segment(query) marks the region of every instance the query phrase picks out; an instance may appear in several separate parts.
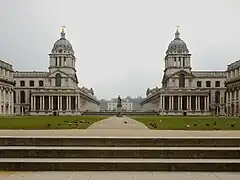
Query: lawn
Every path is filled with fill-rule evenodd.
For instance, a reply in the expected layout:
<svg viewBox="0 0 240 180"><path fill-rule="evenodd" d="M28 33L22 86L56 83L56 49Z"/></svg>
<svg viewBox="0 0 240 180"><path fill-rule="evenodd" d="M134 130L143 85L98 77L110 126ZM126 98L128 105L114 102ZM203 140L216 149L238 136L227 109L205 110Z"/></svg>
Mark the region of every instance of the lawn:
<svg viewBox="0 0 240 180"><path fill-rule="evenodd" d="M131 117L134 119L145 124L145 125L151 129L162 130L240 130L240 118L236 117L215 117L189 116L141 116L137 117Z"/></svg>
<svg viewBox="0 0 240 180"><path fill-rule="evenodd" d="M85 129L93 123L103 119L107 118L107 116L26 116L24 117L18 116L14 117L0 117L0 129Z"/></svg>

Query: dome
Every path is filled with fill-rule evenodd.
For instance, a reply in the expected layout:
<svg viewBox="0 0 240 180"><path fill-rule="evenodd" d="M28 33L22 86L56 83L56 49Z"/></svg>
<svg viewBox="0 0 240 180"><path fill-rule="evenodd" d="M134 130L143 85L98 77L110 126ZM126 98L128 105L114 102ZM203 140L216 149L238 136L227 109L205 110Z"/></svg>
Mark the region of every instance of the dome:
<svg viewBox="0 0 240 180"><path fill-rule="evenodd" d="M61 34L61 38L57 40L54 44L52 51L52 53L57 52L62 53L60 52L67 53L72 53L74 52L71 44L65 37L65 33L63 28Z"/></svg>
<svg viewBox="0 0 240 180"><path fill-rule="evenodd" d="M180 34L178 30L178 28L175 34L175 39L172 41L171 41L169 45L166 53L187 53L190 51L187 48L187 47L186 43L182 40L180 38Z"/></svg>

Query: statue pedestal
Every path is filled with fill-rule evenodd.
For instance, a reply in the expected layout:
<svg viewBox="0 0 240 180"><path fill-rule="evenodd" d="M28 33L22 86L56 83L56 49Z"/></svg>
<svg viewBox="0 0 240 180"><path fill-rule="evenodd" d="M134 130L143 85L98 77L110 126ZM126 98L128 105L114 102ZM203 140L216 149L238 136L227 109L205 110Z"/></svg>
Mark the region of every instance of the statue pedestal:
<svg viewBox="0 0 240 180"><path fill-rule="evenodd" d="M117 106L117 117L122 117L123 116L122 111L122 107L121 106Z"/></svg>

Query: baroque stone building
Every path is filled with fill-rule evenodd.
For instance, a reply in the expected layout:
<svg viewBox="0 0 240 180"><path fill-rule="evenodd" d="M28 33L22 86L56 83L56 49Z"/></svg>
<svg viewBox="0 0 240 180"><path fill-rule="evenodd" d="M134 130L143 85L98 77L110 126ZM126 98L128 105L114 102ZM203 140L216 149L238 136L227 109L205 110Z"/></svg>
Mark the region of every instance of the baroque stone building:
<svg viewBox="0 0 240 180"><path fill-rule="evenodd" d="M160 88L157 87L152 89L148 89L146 93L146 98L141 102L142 110L145 111L157 111L161 114L170 114L174 115L185 114L203 114L207 115L211 113L219 115L224 115L225 111L225 104L224 100L225 88L226 75L225 71L192 71L191 60L191 55L189 51L185 42L180 38L180 34L178 29L177 29L174 40L171 41L166 52L166 55L164 59L165 63L165 67L164 74L162 81L162 87Z"/></svg>
<svg viewBox="0 0 240 180"><path fill-rule="evenodd" d="M16 102L15 106L17 115L52 115L80 115L82 111L99 111L99 102L96 98L92 89L83 88L79 88L78 85L79 82L76 73L76 66L75 68L76 59L74 55L74 51L70 42L66 39L64 29L62 29L61 36L54 44L50 54L49 55L49 64L48 71L39 72L33 71L20 72L18 71L14 72L13 76L16 83L15 89L16 93Z"/></svg>
<svg viewBox="0 0 240 180"><path fill-rule="evenodd" d="M239 111L240 105L239 99L240 97L240 60L238 61L237 61L228 65L227 70L226 90L226 111L227 115L235 116L239 116L240 114L240 109Z"/></svg>
<svg viewBox="0 0 240 180"><path fill-rule="evenodd" d="M0 61L0 115L3 116L10 115L14 115L14 83L15 85L13 78L13 70L12 65L1 60Z"/></svg>

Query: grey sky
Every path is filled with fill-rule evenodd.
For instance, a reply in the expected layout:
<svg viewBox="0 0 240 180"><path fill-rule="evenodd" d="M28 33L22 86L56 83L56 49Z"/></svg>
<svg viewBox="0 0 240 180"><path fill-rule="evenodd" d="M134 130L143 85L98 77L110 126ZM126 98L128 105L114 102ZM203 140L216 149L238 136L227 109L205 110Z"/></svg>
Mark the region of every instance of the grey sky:
<svg viewBox="0 0 240 180"><path fill-rule="evenodd" d="M163 73L165 52L169 43L174 37L176 25L180 25L181 38L185 41L192 55L192 64L193 70L225 70L228 63L240 59L239 43L240 37L240 25L238 21L240 14L240 1L235 0L131 0L35 0L0 0L0 59L10 62L14 65L14 70L35 70L46 71L49 63L48 55L54 43L60 36L60 26L66 25L66 37L72 43L77 61L77 69L80 86L93 87L98 98L111 98L120 95L125 96L129 95L135 97L139 95L144 95L148 87L160 86Z"/></svg>

